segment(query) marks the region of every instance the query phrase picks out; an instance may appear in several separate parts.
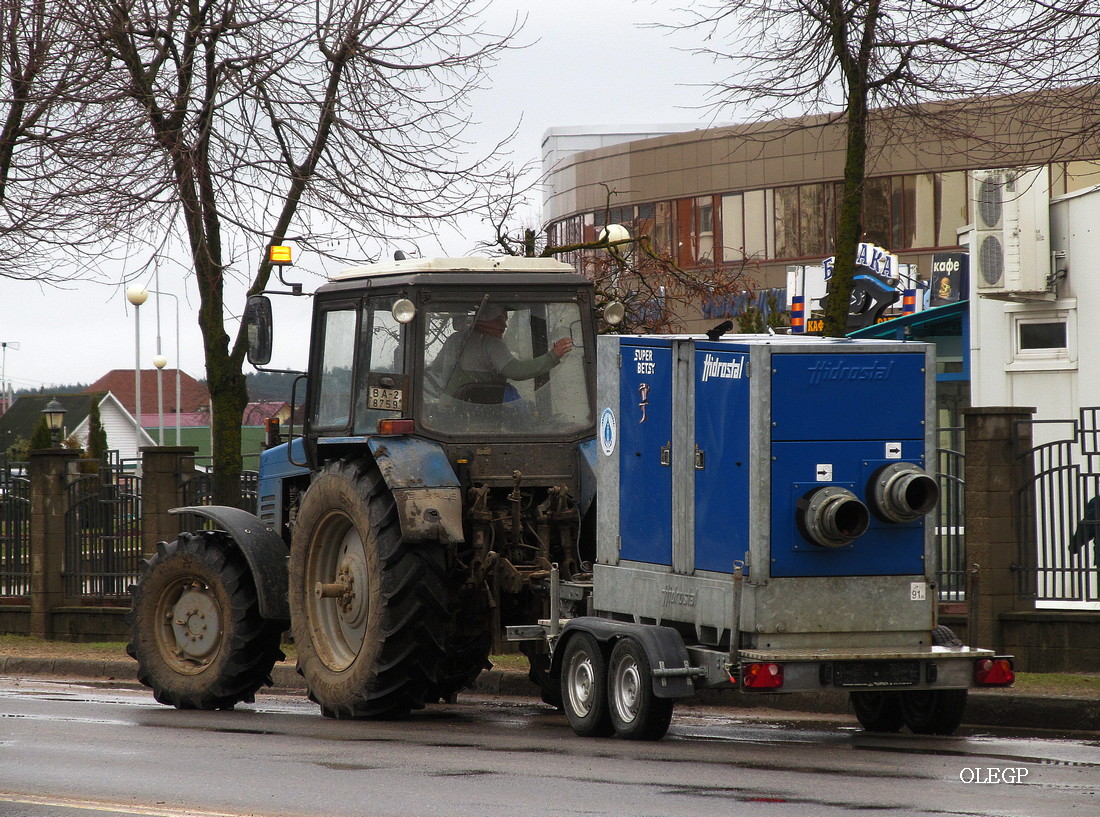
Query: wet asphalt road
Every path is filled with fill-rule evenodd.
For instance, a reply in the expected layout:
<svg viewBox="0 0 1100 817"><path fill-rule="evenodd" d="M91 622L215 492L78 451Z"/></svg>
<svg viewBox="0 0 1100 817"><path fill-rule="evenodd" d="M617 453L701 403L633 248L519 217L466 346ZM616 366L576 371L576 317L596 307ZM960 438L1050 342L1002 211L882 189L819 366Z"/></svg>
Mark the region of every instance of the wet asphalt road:
<svg viewBox="0 0 1100 817"><path fill-rule="evenodd" d="M1013 734L969 731L952 738L865 734L846 718L792 719L792 714L678 709L669 736L658 744L576 738L561 715L546 707L514 699L464 698L458 704L434 707L399 722L338 722L321 718L316 706L299 697L268 696L230 712L182 712L156 705L147 693L50 682L0 680L0 817L230 816L283 817L388 817L414 815L517 817L556 815L626 815L630 817L711 815L983 815L1041 817L1100 815L1100 735Z"/></svg>

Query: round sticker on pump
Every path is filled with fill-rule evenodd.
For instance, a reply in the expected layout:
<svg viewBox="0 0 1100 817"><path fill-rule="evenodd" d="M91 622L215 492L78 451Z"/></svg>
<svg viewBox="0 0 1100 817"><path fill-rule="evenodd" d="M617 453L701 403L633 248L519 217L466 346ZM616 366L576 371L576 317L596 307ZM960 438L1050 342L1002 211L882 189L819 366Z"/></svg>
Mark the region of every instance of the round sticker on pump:
<svg viewBox="0 0 1100 817"><path fill-rule="evenodd" d="M611 456L614 452L617 440L617 427L614 413L611 408L607 407L602 410L599 430L600 442L603 453L607 456Z"/></svg>

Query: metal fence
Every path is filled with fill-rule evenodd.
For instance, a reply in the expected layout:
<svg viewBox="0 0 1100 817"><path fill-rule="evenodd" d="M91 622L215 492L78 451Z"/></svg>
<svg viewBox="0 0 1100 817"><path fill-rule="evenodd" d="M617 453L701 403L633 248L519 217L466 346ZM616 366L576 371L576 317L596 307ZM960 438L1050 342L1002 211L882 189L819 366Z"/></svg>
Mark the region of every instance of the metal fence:
<svg viewBox="0 0 1100 817"><path fill-rule="evenodd" d="M1100 570L1100 479L1100 407L1081 408L1077 420L1025 421L1031 428L1033 438L1040 441L1028 449L1015 452L1018 462L1029 476L1017 493L1019 550L1016 567L1018 595L1044 601L1100 601L1097 575Z"/></svg>
<svg viewBox="0 0 1100 817"><path fill-rule="evenodd" d="M0 597L24 597L30 594L30 486L25 463L9 462L6 455L0 454Z"/></svg>
<svg viewBox="0 0 1100 817"><path fill-rule="evenodd" d="M940 501L936 510L936 539L939 562L937 569L937 582L939 590L939 600L943 602L963 602L966 597L965 506L965 476L964 429L960 427L939 428L936 468L936 477L940 490Z"/></svg>
<svg viewBox="0 0 1100 817"><path fill-rule="evenodd" d="M94 599L114 598L127 595L129 586L137 582L143 555L141 528L141 479L119 461L116 454L103 462L91 473L83 473L67 486L66 539L63 576L66 596L71 598Z"/></svg>
<svg viewBox="0 0 1100 817"><path fill-rule="evenodd" d="M184 506L199 506L213 504L212 474L208 471L198 471L184 486ZM259 475L257 471L244 470L241 474L241 487L242 497L240 507L254 514L258 514L258 489ZM188 513L178 515L180 531L193 531L211 527L213 523L209 519Z"/></svg>

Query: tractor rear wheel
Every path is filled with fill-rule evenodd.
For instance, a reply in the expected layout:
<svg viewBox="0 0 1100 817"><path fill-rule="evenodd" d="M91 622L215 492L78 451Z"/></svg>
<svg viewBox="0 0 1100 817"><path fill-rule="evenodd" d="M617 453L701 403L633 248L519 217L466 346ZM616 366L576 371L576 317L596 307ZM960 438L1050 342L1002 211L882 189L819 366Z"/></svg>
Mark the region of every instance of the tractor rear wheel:
<svg viewBox="0 0 1100 817"><path fill-rule="evenodd" d="M131 639L126 651L138 661L138 681L151 688L157 701L181 709L229 709L239 702L251 702L260 686L271 683L270 674L275 662L283 658L279 643L286 623L266 620L259 615L258 596L246 561L227 534L219 531L205 531L195 534L181 533L175 542L158 544L157 553L145 563L140 581L132 590Z"/></svg>
<svg viewBox="0 0 1100 817"><path fill-rule="evenodd" d="M337 718L399 716L423 707L438 688L445 657L445 635L448 623L444 551L438 544L403 542L394 499L373 462L346 459L326 465L303 497L292 541L290 561L290 600L299 671L306 681L311 699L320 704L323 714Z"/></svg>

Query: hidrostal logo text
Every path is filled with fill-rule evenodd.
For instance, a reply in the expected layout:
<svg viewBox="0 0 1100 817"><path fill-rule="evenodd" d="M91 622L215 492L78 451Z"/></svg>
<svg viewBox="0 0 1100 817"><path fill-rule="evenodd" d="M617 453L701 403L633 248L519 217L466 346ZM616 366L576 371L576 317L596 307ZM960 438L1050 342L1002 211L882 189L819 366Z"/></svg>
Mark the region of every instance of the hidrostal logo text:
<svg viewBox="0 0 1100 817"><path fill-rule="evenodd" d="M706 382L711 377L730 379L739 379L743 376L744 368L744 356L724 360L708 353L703 360L702 382Z"/></svg>
<svg viewBox="0 0 1100 817"><path fill-rule="evenodd" d="M825 360L817 360L808 370L810 376L809 385L815 385L829 381L880 380L887 380L893 367L893 362L875 361L864 364L855 364L843 361L830 362Z"/></svg>

